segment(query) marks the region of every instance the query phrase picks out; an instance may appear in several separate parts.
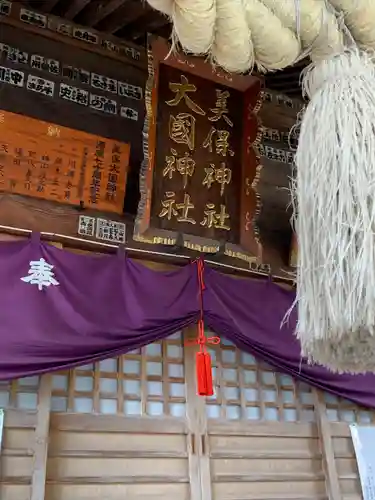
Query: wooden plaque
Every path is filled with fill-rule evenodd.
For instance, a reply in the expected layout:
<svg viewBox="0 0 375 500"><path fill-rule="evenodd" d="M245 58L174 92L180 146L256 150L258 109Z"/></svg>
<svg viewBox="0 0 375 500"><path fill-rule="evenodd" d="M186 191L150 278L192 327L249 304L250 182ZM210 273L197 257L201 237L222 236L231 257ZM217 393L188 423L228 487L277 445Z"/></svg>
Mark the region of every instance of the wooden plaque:
<svg viewBox="0 0 375 500"><path fill-rule="evenodd" d="M209 64L198 58L189 58L170 53L166 41L156 39L151 42L149 54L149 78L146 90L145 158L141 176L141 199L135 229L135 239L155 243L175 244L180 234L186 247L205 252L216 252L224 245L226 254L251 261L256 260L261 261L262 251L254 221L259 209L259 197L256 191L259 167L259 159L254 148L261 138L257 114L260 107L262 82L253 76L228 75L217 71Z"/></svg>
<svg viewBox="0 0 375 500"><path fill-rule="evenodd" d="M127 144L64 127L5 111L0 111L0 190L65 203L98 209L104 211L122 213L129 160L130 146Z"/></svg>

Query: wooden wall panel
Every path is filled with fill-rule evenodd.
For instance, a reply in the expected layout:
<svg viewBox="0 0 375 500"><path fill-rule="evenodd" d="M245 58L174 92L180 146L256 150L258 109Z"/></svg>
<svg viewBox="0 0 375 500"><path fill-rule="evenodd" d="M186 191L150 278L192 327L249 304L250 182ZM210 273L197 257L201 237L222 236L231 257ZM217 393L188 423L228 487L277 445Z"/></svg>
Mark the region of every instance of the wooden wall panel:
<svg viewBox="0 0 375 500"><path fill-rule="evenodd" d="M335 422L330 425L336 466L337 468L341 493L343 499L358 500L362 500L362 496L358 470L354 449L348 425L342 422Z"/></svg>
<svg viewBox="0 0 375 500"><path fill-rule="evenodd" d="M186 428L183 422L171 421L167 417L155 424L153 419L110 417L95 415L60 415L53 415L49 459L47 469L47 483L46 500L84 499L99 500L105 498L118 499L126 497L128 499L144 498L189 499L188 455L186 445Z"/></svg>
<svg viewBox="0 0 375 500"><path fill-rule="evenodd" d="M209 424L209 442L211 458L211 472L213 484L213 500L220 500L252 499L268 498L266 500L296 498L301 499L326 499L325 488L321 457L317 432L315 424L267 423L254 423L250 426L239 422L222 424L211 420Z"/></svg>
<svg viewBox="0 0 375 500"><path fill-rule="evenodd" d="M37 422L37 417L36 413L30 413L25 411L9 410L5 412L4 430L2 451L0 457L0 496L1 500L30 500L31 492L31 485L34 455L35 437L35 429Z"/></svg>
<svg viewBox="0 0 375 500"><path fill-rule="evenodd" d="M205 446L206 452L209 456L212 482L213 500L256 500L260 499L277 500L293 498L301 500L323 500L327 498L321 451L314 410L313 394L311 388L294 380L290 377L276 372L269 366L257 360L250 354L242 352L225 338L220 346L213 346L211 351L214 367L215 395L207 400L206 411L208 422L208 441Z"/></svg>

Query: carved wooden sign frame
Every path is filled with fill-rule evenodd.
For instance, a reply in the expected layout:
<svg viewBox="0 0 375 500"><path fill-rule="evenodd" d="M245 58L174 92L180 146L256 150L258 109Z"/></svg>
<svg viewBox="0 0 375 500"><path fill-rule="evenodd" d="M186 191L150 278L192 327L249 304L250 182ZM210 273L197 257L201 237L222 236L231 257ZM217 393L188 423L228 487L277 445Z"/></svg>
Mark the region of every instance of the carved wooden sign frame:
<svg viewBox="0 0 375 500"><path fill-rule="evenodd" d="M226 255L239 258L250 263L262 263L262 249L256 224L256 220L260 210L260 198L256 188L260 173L261 166L256 147L260 142L262 135L258 114L263 98L263 82L255 76L232 75L219 70L201 58L189 57L171 51L167 42L159 38L149 39L148 65L149 75L145 95L147 113L144 130L144 161L141 170L140 182L141 198L135 224L134 239L147 243L173 245L182 241L185 248L206 253L215 253L224 246ZM213 207L214 203L200 202L203 208L199 212L206 214L204 220L180 219L193 225L181 224L182 230L171 224L165 226L157 220L155 225L155 203L166 208L168 200L163 202L160 196L155 200L155 193L167 169L160 167L160 163L174 161L165 149L165 143L158 142L158 137L176 118L169 116L169 122L161 111L162 100L160 83L164 72L173 72L176 76L176 69L182 82L188 82L188 78L208 82L216 96L229 96L229 92L237 92L237 114L240 124L237 138L235 126L231 130L233 141L237 145L236 154L236 183L234 196L237 206L233 205L233 196L227 195L226 201L234 206L236 230L233 231L219 222L219 216L215 215L215 224L208 225L207 206ZM185 152L184 162L185 184L188 176L193 177L194 167L196 173L206 171L206 179L210 169L215 169L212 163L208 169L207 154L203 159L195 157L195 161ZM221 167L221 177L217 176L217 180L221 182L221 194L225 184L230 184L231 169ZM196 106L197 116L193 120L198 129L202 107ZM192 188L198 197L202 197L202 187L198 191L196 183ZM177 88L174 83L169 83L169 89ZM166 195L171 197L176 193L167 191ZM175 207L183 207L182 203L176 203ZM173 155L177 155L176 150L172 149ZM180 136L175 142L182 142ZM160 160L160 152L165 159ZM189 84L191 89L197 86ZM213 198L213 189L209 194ZM225 159L230 161L229 154ZM234 152L228 150L233 157ZM224 118L229 124L229 118ZM228 231L218 231L224 228Z"/></svg>

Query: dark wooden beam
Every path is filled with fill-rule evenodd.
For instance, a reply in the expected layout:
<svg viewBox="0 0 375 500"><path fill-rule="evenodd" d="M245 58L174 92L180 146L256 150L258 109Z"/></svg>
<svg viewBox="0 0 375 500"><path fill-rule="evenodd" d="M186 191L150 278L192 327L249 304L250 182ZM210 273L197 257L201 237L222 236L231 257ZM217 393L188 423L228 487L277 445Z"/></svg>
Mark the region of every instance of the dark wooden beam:
<svg viewBox="0 0 375 500"><path fill-rule="evenodd" d="M147 32L150 33L154 33L158 30L169 24L169 20L163 15L159 13L154 11L150 11L132 24L127 26L127 37L133 40L138 40L144 38Z"/></svg>
<svg viewBox="0 0 375 500"><path fill-rule="evenodd" d="M172 29L172 25L170 22L162 27L155 30L154 33L160 37L165 39L169 39L171 35Z"/></svg>
<svg viewBox="0 0 375 500"><path fill-rule="evenodd" d="M113 13L125 4L129 2L129 0L91 0L91 3L87 7L84 12L82 16L79 20L81 24L92 27L94 27L101 21Z"/></svg>
<svg viewBox="0 0 375 500"><path fill-rule="evenodd" d="M45 0L41 6L38 8L41 10L45 13L49 13L52 12L52 11L59 1L60 0Z"/></svg>
<svg viewBox="0 0 375 500"><path fill-rule="evenodd" d="M73 20L77 14L79 14L90 2L90 0L73 0L73 1L68 7L65 13L64 13L63 17L69 20Z"/></svg>
<svg viewBox="0 0 375 500"><path fill-rule="evenodd" d="M130 257L153 260L176 265L183 265L200 255L187 249L182 249L177 256L174 248L137 242L132 239L133 229L133 219L127 215L122 216L94 211L88 211L78 212L76 208L52 202L48 202L30 197L25 197L3 193L0 193L0 232L6 232L10 234L25 234L24 230L35 231L42 233L50 233L49 238L55 242L59 241L63 243L65 248L69 246L97 252L114 252L115 248L93 238L80 237L77 232L79 214L122 222L126 224L127 235L129 235L127 242L127 253ZM274 274L280 276L282 280L290 281L290 277L285 271L285 263L280 257L280 252L277 247L272 246L274 240L284 249L288 246L288 233L269 231L267 237L272 245L264 248L264 262L271 264ZM209 265L223 272L248 276L254 274L249 268L248 263L225 256L213 256L206 259Z"/></svg>
<svg viewBox="0 0 375 500"><path fill-rule="evenodd" d="M135 44L131 42L127 42L129 46L140 52L141 55L140 60L135 60L121 55L116 52L107 50L97 45L84 43L76 38L68 37L54 31L47 29L43 30L30 24L24 23L19 20L18 16L2 16L0 25L2 24L14 27L21 33L25 31L45 38L47 44L50 39L68 45L73 49L80 49L100 55L107 59L113 59L124 64L129 64L147 72L147 56L144 47ZM113 39L114 44L119 40ZM98 33L96 29L94 32Z"/></svg>
<svg viewBox="0 0 375 500"><path fill-rule="evenodd" d="M133 1L128 1L121 7L108 16L100 22L98 23L97 27L100 31L108 33L113 34L124 28L129 24L133 22L142 16L151 9L145 2L139 0ZM147 27L145 27L145 31L147 31ZM123 38L128 38L127 36Z"/></svg>

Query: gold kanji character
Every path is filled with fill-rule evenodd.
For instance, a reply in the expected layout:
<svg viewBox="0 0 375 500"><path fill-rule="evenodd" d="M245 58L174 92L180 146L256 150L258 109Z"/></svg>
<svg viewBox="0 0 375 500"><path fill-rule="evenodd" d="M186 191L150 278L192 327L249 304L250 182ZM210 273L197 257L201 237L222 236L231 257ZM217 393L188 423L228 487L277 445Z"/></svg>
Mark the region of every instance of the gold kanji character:
<svg viewBox="0 0 375 500"><path fill-rule="evenodd" d="M208 229L215 227L215 217L216 213L215 206L213 203L207 203L206 205L206 209L204 212L205 216L203 220L202 220L200 224Z"/></svg>
<svg viewBox="0 0 375 500"><path fill-rule="evenodd" d="M226 226L226 220L230 218L229 214L227 214L225 205L221 204L220 207L220 213L216 215L215 222L215 228L218 229L226 230L230 231L230 226Z"/></svg>
<svg viewBox="0 0 375 500"><path fill-rule="evenodd" d="M210 189L212 184L215 182L215 165L211 163L209 167L205 167L205 171L206 175L202 183L202 185L207 186L208 189Z"/></svg>
<svg viewBox="0 0 375 500"><path fill-rule="evenodd" d="M226 221L230 216L226 213L226 209L225 205L220 205L220 213L216 213L215 205L212 203L206 203L206 209L204 212L205 216L203 220L200 224L208 229L212 228L224 230L230 231L230 226L226 225Z"/></svg>
<svg viewBox="0 0 375 500"><path fill-rule="evenodd" d="M184 199L183 203L176 203L175 196L175 192L165 192L165 198L162 202L162 209L159 214L159 218L165 218L170 221L172 217L176 217L178 222L185 222L193 224L196 224L196 222L193 218L189 217L189 211L195 207L191 202L190 196L186 192L184 195Z"/></svg>
<svg viewBox="0 0 375 500"><path fill-rule="evenodd" d="M173 173L176 171L182 175L183 179L183 184L184 190L187 185L188 177L192 177L194 173L195 169L195 162L186 151L182 158L177 158L178 152L172 148L171 151L171 156L165 156L165 166L163 170L163 177L166 177L168 174L169 179L173 179Z"/></svg>
<svg viewBox="0 0 375 500"><path fill-rule="evenodd" d="M231 181L232 177L232 170L226 167L225 163L221 163L220 168L216 169L215 172L215 178L216 182L220 184L220 195L223 196L226 184L229 185Z"/></svg>
<svg viewBox="0 0 375 500"><path fill-rule="evenodd" d="M228 142L230 133L228 131L222 130L217 130L216 149L216 153L221 155L226 157L228 152L231 156L235 155L233 151L229 149L229 144Z"/></svg>
<svg viewBox="0 0 375 500"><path fill-rule="evenodd" d="M195 161L191 158L189 154L185 152L184 156L183 157L176 160L177 171L183 176L183 184L184 190L187 186L188 176L192 177L194 173L195 167Z"/></svg>
<svg viewBox="0 0 375 500"><path fill-rule="evenodd" d="M190 210L195 208L193 203L191 203L191 199L189 194L185 193L184 196L184 202L182 203L176 204L176 208L181 211L181 214L177 217L177 221L180 222L184 222L194 224L196 224L196 221L188 215L188 214Z"/></svg>
<svg viewBox="0 0 375 500"><path fill-rule="evenodd" d="M166 156L165 159L165 166L163 170L163 177L165 177L168 175L169 179L173 179L173 174L176 170L176 160L177 152L173 149L171 149L171 156Z"/></svg>
<svg viewBox="0 0 375 500"><path fill-rule="evenodd" d="M209 190L215 181L220 185L220 195L223 196L225 188L225 184L230 184L232 177L232 170L226 167L225 163L221 163L220 167L216 168L214 164L210 164L210 166L205 168L206 175L201 185L205 185Z"/></svg>
<svg viewBox="0 0 375 500"><path fill-rule="evenodd" d="M211 153L213 150L213 142L215 134L217 134L215 142L215 149L217 154L221 154L223 156L227 156L228 152L230 156L234 156L234 152L229 148L229 139L230 133L225 130L218 130L212 126L202 145L202 147L208 149Z"/></svg>
<svg viewBox="0 0 375 500"><path fill-rule="evenodd" d="M233 123L227 115L229 112L227 105L227 101L230 96L229 91L225 90L226 91L216 89L216 97L217 97L216 101L215 108L210 108L210 110L214 115L208 118L208 119L213 122L219 121L222 117L229 126L233 127Z"/></svg>
<svg viewBox="0 0 375 500"><path fill-rule="evenodd" d="M175 118L172 114L169 119L169 137L175 142L179 144L186 144L192 152L195 146L195 124L196 120L191 114L187 113L179 113Z"/></svg>
<svg viewBox="0 0 375 500"><path fill-rule="evenodd" d="M214 133L215 135L216 129L213 127L212 126L207 136L202 145L203 147L208 149L211 154L213 150L213 144L212 146L213 139Z"/></svg>
<svg viewBox="0 0 375 500"><path fill-rule="evenodd" d="M172 217L178 215L178 211L177 211L175 206L176 202L175 197L175 193L173 192L166 192L165 195L165 200L161 202L161 203L163 207L160 213L159 214L159 218L167 218L167 220L171 220Z"/></svg>
<svg viewBox="0 0 375 500"><path fill-rule="evenodd" d="M183 98L188 107L193 111L198 114L204 116L206 115L205 111L198 105L194 102L188 94L190 92L196 92L197 89L195 85L189 83L187 78L185 75L181 75L181 83L175 83L169 82L169 89L177 95L171 100L165 102L170 106L177 106Z"/></svg>

